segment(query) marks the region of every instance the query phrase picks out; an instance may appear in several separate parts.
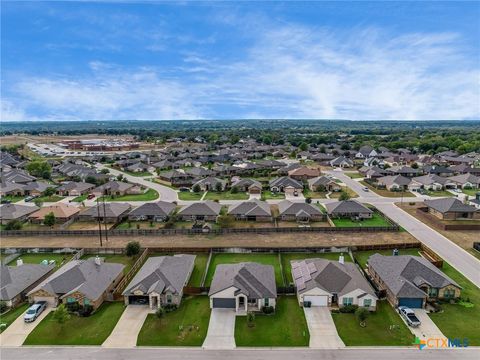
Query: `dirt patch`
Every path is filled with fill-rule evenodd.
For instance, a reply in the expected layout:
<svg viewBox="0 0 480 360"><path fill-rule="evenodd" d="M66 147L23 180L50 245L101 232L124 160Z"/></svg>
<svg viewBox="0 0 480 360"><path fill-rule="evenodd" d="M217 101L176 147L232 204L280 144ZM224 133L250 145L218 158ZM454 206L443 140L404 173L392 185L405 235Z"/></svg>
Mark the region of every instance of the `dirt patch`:
<svg viewBox="0 0 480 360"><path fill-rule="evenodd" d="M225 247L311 247L344 246L411 243L419 243L414 237L405 232L346 233L306 233L243 234L213 235L198 235L150 236L124 236L109 237L108 242L103 246L113 248L122 248L130 241L136 240L146 247ZM1 247L99 247L99 237L42 237L2 237Z"/></svg>

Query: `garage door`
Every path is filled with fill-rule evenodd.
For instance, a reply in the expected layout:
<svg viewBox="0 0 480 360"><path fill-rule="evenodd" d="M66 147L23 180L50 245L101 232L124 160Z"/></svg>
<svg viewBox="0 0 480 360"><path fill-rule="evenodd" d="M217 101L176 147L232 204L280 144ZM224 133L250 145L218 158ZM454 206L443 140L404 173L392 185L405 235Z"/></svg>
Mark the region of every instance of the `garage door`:
<svg viewBox="0 0 480 360"><path fill-rule="evenodd" d="M304 296L304 302L308 301L311 302L311 306L328 306L328 296L317 296L307 295L309 296Z"/></svg>
<svg viewBox="0 0 480 360"><path fill-rule="evenodd" d="M399 306L405 306L411 308L422 308L423 300L424 299L408 298L400 298L399 301Z"/></svg>
<svg viewBox="0 0 480 360"><path fill-rule="evenodd" d="M236 306L236 299L234 298L213 298L213 308L235 308Z"/></svg>
<svg viewBox="0 0 480 360"><path fill-rule="evenodd" d="M149 296L140 296L133 295L129 296L129 304L132 305L148 305L149 303Z"/></svg>
<svg viewBox="0 0 480 360"><path fill-rule="evenodd" d="M32 299L36 302L41 301L46 301L48 305L48 306L55 307L56 307L56 301L54 297L46 297L36 296Z"/></svg>

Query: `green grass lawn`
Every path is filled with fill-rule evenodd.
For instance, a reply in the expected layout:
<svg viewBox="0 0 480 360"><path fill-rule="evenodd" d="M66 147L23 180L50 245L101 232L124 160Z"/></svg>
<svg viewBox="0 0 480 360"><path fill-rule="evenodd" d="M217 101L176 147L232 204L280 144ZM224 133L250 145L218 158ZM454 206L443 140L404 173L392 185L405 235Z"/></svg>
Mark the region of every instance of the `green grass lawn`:
<svg viewBox="0 0 480 360"><path fill-rule="evenodd" d="M326 197L326 192L318 192L312 191L309 189L304 189L303 194L305 198L309 197L313 199L327 198Z"/></svg>
<svg viewBox="0 0 480 360"><path fill-rule="evenodd" d="M367 187L372 191L383 197L398 198L405 197L403 198L410 197L415 197L415 195L409 191L402 191L404 192L396 191L390 191L386 189L376 189L376 188L365 181L360 181L361 184Z"/></svg>
<svg viewBox="0 0 480 360"><path fill-rule="evenodd" d="M350 198L357 198L358 196L358 194L350 188L345 186L342 186L342 191L341 191L332 192L329 196L331 199L337 199L341 197L342 192L343 191L350 195Z"/></svg>
<svg viewBox="0 0 480 360"><path fill-rule="evenodd" d="M191 201L200 200L202 197L204 193L205 192L200 192L196 193L194 192L190 192L184 191L186 192L178 192L178 197L180 200Z"/></svg>
<svg viewBox="0 0 480 360"><path fill-rule="evenodd" d="M205 286L210 286L215 270L216 266L220 264L230 264L244 262L255 262L267 265L271 265L274 266L275 276L277 286L284 286L282 273L280 267L279 259L277 254L263 254L257 253L249 254L241 253L237 254L229 253L222 253L218 254L213 254L211 260L205 282Z"/></svg>
<svg viewBox="0 0 480 360"><path fill-rule="evenodd" d="M284 193L274 193L270 191L262 191L261 198L265 200L270 199L285 199L285 197Z"/></svg>
<svg viewBox="0 0 480 360"><path fill-rule="evenodd" d="M366 268L367 261L370 256L375 254L377 253L382 255L389 256L393 254L393 249L388 249L390 250L372 250L355 252L353 255L361 266L363 267L361 268ZM418 248L413 248L401 249L400 247L399 251L399 255L408 255L419 256L419 252L422 249Z"/></svg>
<svg viewBox="0 0 480 360"><path fill-rule="evenodd" d="M104 302L101 306L95 313L88 317L80 317L73 314L64 324L60 324L53 319L53 312L49 313L28 336L23 345L101 345L110 334L124 311L125 307L123 302Z"/></svg>
<svg viewBox="0 0 480 360"><path fill-rule="evenodd" d="M303 310L299 305L295 296L283 297L277 298L276 310L274 314L270 315L256 314L253 327L248 327L247 316L240 316L236 317L235 330L235 341L237 346L247 346L251 347L274 346L288 347L295 346L309 346L309 332Z"/></svg>
<svg viewBox="0 0 480 360"><path fill-rule="evenodd" d="M183 299L179 308L175 311L165 314L162 318L158 318L155 314L149 314L146 319L140 332L137 339L137 346L201 346L206 336L210 317L209 298L206 296L196 296L194 297L187 297Z"/></svg>
<svg viewBox="0 0 480 360"><path fill-rule="evenodd" d="M0 333L10 326L10 324L26 311L29 306L29 304L25 303L15 308L10 310L2 315L0 315L0 324L6 324L6 326L3 330L1 329L0 328Z"/></svg>
<svg viewBox="0 0 480 360"><path fill-rule="evenodd" d="M392 226L384 217L379 214L375 212L371 219L366 219L359 221L354 221L349 218L342 218L338 219L334 218L332 220L336 227L375 227Z"/></svg>
<svg viewBox="0 0 480 360"><path fill-rule="evenodd" d="M16 265L16 261L21 258L25 264L40 264L44 260L55 260L57 269L61 265L63 261L68 262L73 256L73 254L68 254L46 253L26 253L13 260L7 265L11 266Z"/></svg>
<svg viewBox="0 0 480 360"><path fill-rule="evenodd" d="M159 198L159 196L158 192L153 189L149 188L145 193L141 194L131 194L120 196L106 196L104 197L106 201L148 201L155 200ZM99 200L103 200L102 196Z"/></svg>
<svg viewBox="0 0 480 360"><path fill-rule="evenodd" d="M85 195L81 195L76 197L72 199L72 202L78 202L80 203L86 200L87 200L87 198L88 194L83 194Z"/></svg>
<svg viewBox="0 0 480 360"><path fill-rule="evenodd" d="M400 317L387 301L377 301L377 310L369 315L366 321L366 327L362 328L359 323L354 314L332 313L334 322L340 337L347 346L407 346L413 343L414 337ZM391 325L395 325L395 329L390 329Z"/></svg>
<svg viewBox="0 0 480 360"><path fill-rule="evenodd" d="M463 193L464 193L470 196L475 196L479 191L480 193L480 189L462 189Z"/></svg>
<svg viewBox="0 0 480 360"><path fill-rule="evenodd" d="M467 338L470 346L480 346L480 333L479 329L480 319L480 289L477 287L454 268L445 261L441 270L448 276L455 281L462 287L462 291L461 295L462 299L469 299L475 306L468 308L458 304L441 304L443 312L429 314L431 318L446 337L453 338Z"/></svg>
<svg viewBox="0 0 480 360"><path fill-rule="evenodd" d="M64 198L63 196L54 195L50 196L42 196L35 199L44 203L51 202L57 202L63 199Z"/></svg>
<svg viewBox="0 0 480 360"><path fill-rule="evenodd" d="M325 259L338 261L341 253L281 253L281 259L282 267L285 277L287 284L289 284L293 282L291 271L291 265L290 261L295 260L299 260L311 258L321 258ZM353 261L352 260L348 253L343 253L345 262L349 262Z"/></svg>
<svg viewBox="0 0 480 360"><path fill-rule="evenodd" d="M248 194L243 192L233 193L229 191L221 192L220 193L216 192L209 191L205 196L204 200L246 200L250 197L249 196Z"/></svg>
<svg viewBox="0 0 480 360"><path fill-rule="evenodd" d="M12 203L15 203L19 201L24 199L25 196L17 196L9 195L5 195L0 197L1 200L8 200Z"/></svg>
<svg viewBox="0 0 480 360"><path fill-rule="evenodd" d="M201 286L201 284L202 278L205 272L208 259L208 253L196 253L194 268L189 281L188 286L193 286L197 287Z"/></svg>
<svg viewBox="0 0 480 360"><path fill-rule="evenodd" d="M364 175L361 174L357 172L353 172L351 173L345 173L345 175L346 175L352 179L364 178Z"/></svg>
<svg viewBox="0 0 480 360"><path fill-rule="evenodd" d="M123 171L123 172L129 175L139 177L152 176L152 174L151 173L147 171L141 172L133 172L126 170Z"/></svg>
<svg viewBox="0 0 480 360"><path fill-rule="evenodd" d="M129 257L125 255L118 254L99 254L99 257L104 259L105 262L113 263L117 263L125 265L125 267L123 271L124 274L127 274L135 263L138 258L138 256ZM94 254L85 254L85 255L80 258L82 259L86 259L91 258L97 256Z"/></svg>
<svg viewBox="0 0 480 360"><path fill-rule="evenodd" d="M438 191L432 191L428 190L430 191L426 191L426 195L434 197L450 197L454 196L453 194L449 192L444 190Z"/></svg>

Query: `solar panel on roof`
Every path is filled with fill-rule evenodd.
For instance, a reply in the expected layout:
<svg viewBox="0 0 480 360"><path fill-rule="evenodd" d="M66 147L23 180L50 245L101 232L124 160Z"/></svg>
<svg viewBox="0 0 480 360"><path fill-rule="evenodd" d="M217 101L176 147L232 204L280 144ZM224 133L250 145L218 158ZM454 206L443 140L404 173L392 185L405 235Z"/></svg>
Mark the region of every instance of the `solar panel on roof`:
<svg viewBox="0 0 480 360"><path fill-rule="evenodd" d="M300 291L306 288L305 283L301 281L297 283L297 290L301 290Z"/></svg>
<svg viewBox="0 0 480 360"><path fill-rule="evenodd" d="M314 263L309 263L307 264L310 274L315 272L317 271L316 267Z"/></svg>

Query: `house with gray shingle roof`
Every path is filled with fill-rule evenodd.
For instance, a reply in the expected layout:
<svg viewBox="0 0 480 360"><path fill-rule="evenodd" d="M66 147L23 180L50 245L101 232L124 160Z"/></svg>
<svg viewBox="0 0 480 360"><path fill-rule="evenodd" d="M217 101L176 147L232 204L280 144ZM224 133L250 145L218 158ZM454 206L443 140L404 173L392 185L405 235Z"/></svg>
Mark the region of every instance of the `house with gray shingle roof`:
<svg viewBox="0 0 480 360"><path fill-rule="evenodd" d="M150 257L127 286L123 293L125 305L148 303L151 309L157 309L166 304L171 304L180 305L183 293L183 289L188 283L194 267L195 255L181 254L177 254L173 256Z"/></svg>
<svg viewBox="0 0 480 360"><path fill-rule="evenodd" d="M241 192L247 192L251 194L260 194L262 190L262 184L258 181L254 179L246 178L242 178L244 179L239 179L233 183L232 183L231 187L233 188L235 187Z"/></svg>
<svg viewBox="0 0 480 360"><path fill-rule="evenodd" d="M131 209L130 204L126 203L113 202L105 203L100 203L81 212L78 217L80 221L91 221L96 222L98 221L110 223L116 223L121 221L126 218Z"/></svg>
<svg viewBox="0 0 480 360"><path fill-rule="evenodd" d="M341 191L341 186L337 183L331 179L326 176L320 176L310 179L308 179L308 188L312 191L318 191L322 192L327 191L327 192L336 191Z"/></svg>
<svg viewBox="0 0 480 360"><path fill-rule="evenodd" d="M225 180L211 176L204 178L196 182L192 185L192 189L196 186L198 185L201 191L217 191L217 186L219 186L221 191L225 190L227 184ZM219 184L221 185L216 185Z"/></svg>
<svg viewBox="0 0 480 360"><path fill-rule="evenodd" d="M302 192L303 190L303 183L290 177L286 176L274 179L269 182L270 190L273 192L283 192L287 194L292 194L296 191L297 192Z"/></svg>
<svg viewBox="0 0 480 360"><path fill-rule="evenodd" d="M440 198L442 199L425 200L424 203L427 207L429 213L435 216L440 219L445 220L453 220L476 219L480 219L480 211L473 206L466 204L462 203L459 199L455 198Z"/></svg>
<svg viewBox="0 0 480 360"><path fill-rule="evenodd" d="M264 306L271 306L275 308L276 304L277 292L273 265L267 265L251 262L244 263L230 264L221 264L217 265L209 291L210 303L210 308L226 308L233 309L237 312L256 311L261 311Z"/></svg>
<svg viewBox="0 0 480 360"><path fill-rule="evenodd" d="M63 196L78 196L86 194L95 187L95 185L90 183L82 182L76 182L72 181L61 185L61 186L56 189L56 193Z"/></svg>
<svg viewBox="0 0 480 360"><path fill-rule="evenodd" d="M381 177L377 179L377 185L385 188L390 191L395 191L406 190L411 181L412 180L408 178L401 175L391 175L387 176Z"/></svg>
<svg viewBox="0 0 480 360"><path fill-rule="evenodd" d="M236 220L266 221L272 221L271 209L269 204L263 201L255 199L246 201L235 204L229 206L228 214L234 216Z"/></svg>
<svg viewBox="0 0 480 360"><path fill-rule="evenodd" d="M347 200L326 204L327 212L331 217L342 218L371 218L373 215L373 211L364 205L354 200Z"/></svg>
<svg viewBox="0 0 480 360"><path fill-rule="evenodd" d="M207 201L196 202L185 206L180 209L177 214L178 218L184 221L194 221L198 220L215 221L219 215L222 207L219 203L212 201L207 200Z"/></svg>
<svg viewBox="0 0 480 360"><path fill-rule="evenodd" d="M77 302L81 305L89 305L96 309L101 305L106 298L123 276L124 264L106 262L102 259L97 257L84 260L73 260L67 263L33 289L27 294L29 298L30 302L41 301L47 301L49 305L55 307L62 303L73 303Z"/></svg>
<svg viewBox="0 0 480 360"><path fill-rule="evenodd" d="M446 300L460 297L461 287L453 280L448 277L439 269L427 260L419 256L404 255L396 256L386 256L378 254L374 254L368 258L368 271L371 278L380 290L386 291L386 295L389 302L394 306L406 306L412 308L423 308L427 300L446 299Z"/></svg>
<svg viewBox="0 0 480 360"><path fill-rule="evenodd" d="M321 212L319 208L312 204L304 203L292 202L288 200L285 200L278 203L279 215L280 219L284 221L296 221L303 222L318 221L322 221L326 220L325 215Z"/></svg>
<svg viewBox="0 0 480 360"><path fill-rule="evenodd" d="M12 204L5 204L0 207L0 223L3 225L13 220L23 221L27 219L28 215L30 215L40 209L36 206L19 205L11 203Z"/></svg>
<svg viewBox="0 0 480 360"><path fill-rule="evenodd" d="M354 263L344 262L343 254L339 256L339 261L330 260L319 258L314 258L302 260L291 260L292 276L297 291L297 295L300 306L304 306L305 302L309 302L311 306L328 306L337 305L341 307L348 305L357 305L366 308L371 311L376 310L376 302L378 299L372 287L364 277Z"/></svg>
<svg viewBox="0 0 480 360"><path fill-rule="evenodd" d="M15 266L0 266L0 300L6 302L7 306L14 307L25 299L27 293L30 290L53 271L56 266L53 264L23 264Z"/></svg>
<svg viewBox="0 0 480 360"><path fill-rule="evenodd" d="M152 221L159 222L166 221L170 215L175 211L176 205L172 203L163 201L159 201L152 203L146 203L140 206L132 211L128 214L128 219L132 221Z"/></svg>

